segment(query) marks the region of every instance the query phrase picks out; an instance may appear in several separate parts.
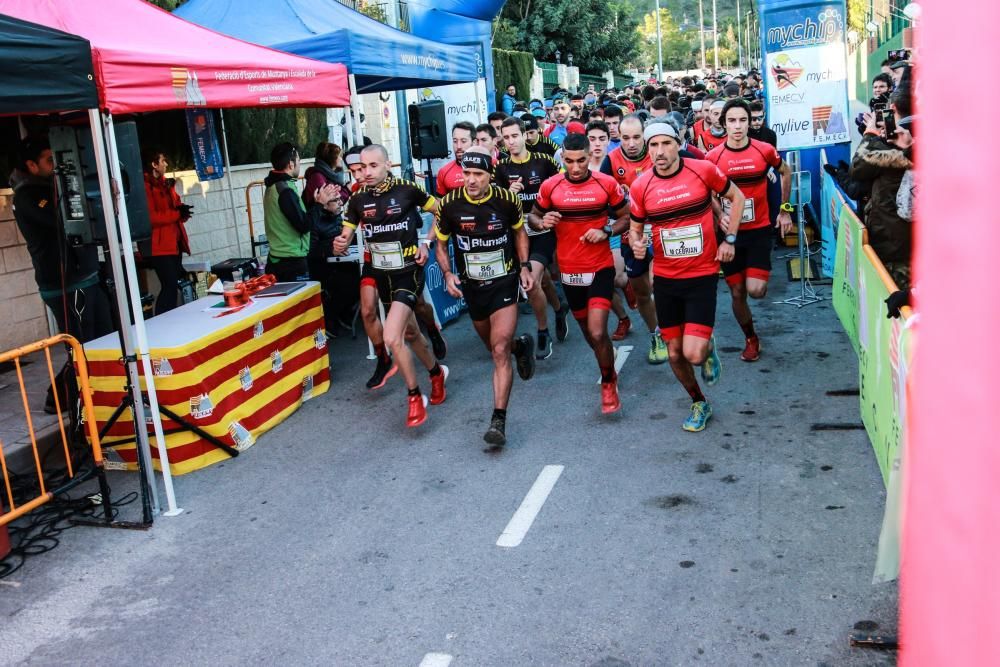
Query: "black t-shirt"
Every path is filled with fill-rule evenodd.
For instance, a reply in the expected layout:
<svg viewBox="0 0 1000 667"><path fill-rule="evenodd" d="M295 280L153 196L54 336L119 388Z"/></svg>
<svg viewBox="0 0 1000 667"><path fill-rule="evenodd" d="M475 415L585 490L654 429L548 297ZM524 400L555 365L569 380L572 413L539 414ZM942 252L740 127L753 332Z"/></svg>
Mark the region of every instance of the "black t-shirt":
<svg viewBox="0 0 1000 667"><path fill-rule="evenodd" d="M373 269L392 272L413 269L419 240L419 231L423 223L418 208L428 209L435 200L415 183L390 176L382 184L373 188L364 186L348 200L345 225L363 231L368 250L371 255L371 265Z"/></svg>
<svg viewBox="0 0 1000 667"><path fill-rule="evenodd" d="M748 133L751 139L755 139L770 144L776 148L777 140L776 133L766 126L762 126L759 130L750 129Z"/></svg>
<svg viewBox="0 0 1000 667"><path fill-rule="evenodd" d="M524 224L521 202L512 192L492 184L489 191L482 199L474 200L468 197L464 187L451 192L442 199L436 233L439 240L446 242L454 235L455 256L459 275L464 284L472 286L487 286L497 279L516 274L521 266L516 251L514 232Z"/></svg>
<svg viewBox="0 0 1000 667"><path fill-rule="evenodd" d="M524 188L521 192L516 193L521 202L523 210L530 211L543 182L550 177L558 174L560 170L558 164L548 155L529 151L528 159L523 162L517 162L509 157L500 161L496 167L494 177L496 184L503 188L509 188L513 179L520 178ZM529 227L527 231L530 237L547 232L537 232Z"/></svg>
<svg viewBox="0 0 1000 667"><path fill-rule="evenodd" d="M560 149L558 145L546 136L540 135L538 140L535 144L526 143L527 149L531 152L540 153L554 157L556 153Z"/></svg>

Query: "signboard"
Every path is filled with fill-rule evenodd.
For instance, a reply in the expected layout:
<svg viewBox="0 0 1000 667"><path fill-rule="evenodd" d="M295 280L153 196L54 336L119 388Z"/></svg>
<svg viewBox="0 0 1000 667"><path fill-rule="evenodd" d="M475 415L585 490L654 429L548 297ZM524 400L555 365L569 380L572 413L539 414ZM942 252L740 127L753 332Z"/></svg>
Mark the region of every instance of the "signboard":
<svg viewBox="0 0 1000 667"><path fill-rule="evenodd" d="M208 181L222 178L224 174L224 167L222 155L215 130L214 117L214 111L210 109L187 109L185 111L196 172L200 181Z"/></svg>
<svg viewBox="0 0 1000 667"><path fill-rule="evenodd" d="M431 248L428 260L425 266L425 292L434 310L439 323L443 325L457 318L467 307L464 299L457 299L448 294L444 282L444 273L437 261L435 251ZM455 264L454 253L450 243L448 248L452 266L451 271L457 274L458 270ZM436 243L442 243L439 239Z"/></svg>
<svg viewBox="0 0 1000 667"><path fill-rule="evenodd" d="M845 203L843 196L830 174L823 172L821 187L820 216L821 260L821 273L824 278L830 278L834 277L837 240L837 228L840 218L840 211Z"/></svg>
<svg viewBox="0 0 1000 667"><path fill-rule="evenodd" d="M860 222L848 206L841 206L838 227L834 271L833 306L857 354L859 347L859 297L858 258L863 253L864 231Z"/></svg>
<svg viewBox="0 0 1000 667"><path fill-rule="evenodd" d="M765 78L768 125L777 135L778 149L783 151L818 147L850 141L849 127L848 86L845 39L845 14L843 2L827 2L771 12L765 15L762 37L765 51Z"/></svg>

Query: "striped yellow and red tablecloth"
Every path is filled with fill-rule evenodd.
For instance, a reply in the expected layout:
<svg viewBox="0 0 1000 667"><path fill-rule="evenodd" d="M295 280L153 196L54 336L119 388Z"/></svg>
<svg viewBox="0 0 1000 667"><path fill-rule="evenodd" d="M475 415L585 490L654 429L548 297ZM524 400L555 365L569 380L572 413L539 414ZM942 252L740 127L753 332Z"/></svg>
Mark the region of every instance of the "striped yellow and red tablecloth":
<svg viewBox="0 0 1000 667"><path fill-rule="evenodd" d="M285 297L258 298L245 309L217 318L219 310L205 311L222 298L212 295L146 321L146 325L159 403L223 442L242 450L254 444L256 438L288 417L303 402L329 389L329 365L319 284L310 283ZM122 399L124 375L117 333L85 344L98 429L102 429ZM171 474L183 474L231 457L191 431L182 431L165 436ZM106 459L134 469L136 461L135 442L105 446ZM101 443L107 443L134 436L130 410L126 410ZM178 426L171 419L163 418L163 428L168 431ZM156 468L161 467L156 448L151 447Z"/></svg>

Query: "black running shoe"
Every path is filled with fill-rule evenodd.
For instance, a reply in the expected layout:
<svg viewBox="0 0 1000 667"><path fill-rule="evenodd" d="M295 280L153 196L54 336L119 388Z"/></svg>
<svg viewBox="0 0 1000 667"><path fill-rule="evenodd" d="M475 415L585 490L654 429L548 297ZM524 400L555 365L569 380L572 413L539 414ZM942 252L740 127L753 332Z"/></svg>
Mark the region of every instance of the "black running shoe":
<svg viewBox="0 0 1000 667"><path fill-rule="evenodd" d="M490 426L484 435L484 441L491 445L499 447L505 445L506 441L505 430L505 419L498 417L493 417L491 421Z"/></svg>
<svg viewBox="0 0 1000 667"><path fill-rule="evenodd" d="M432 347L433 353L436 359L440 361L446 359L447 349L447 344L440 331L436 326L428 326L427 331Z"/></svg>
<svg viewBox="0 0 1000 667"><path fill-rule="evenodd" d="M547 332L539 332L537 340L537 349L534 357L538 360L543 360L549 358L553 352L552 340L550 336Z"/></svg>
<svg viewBox="0 0 1000 667"><path fill-rule="evenodd" d="M568 335L569 330L567 321L568 315L568 306L564 304L555 314L556 339L560 342L565 341Z"/></svg>
<svg viewBox="0 0 1000 667"><path fill-rule="evenodd" d="M368 389L373 390L381 388L386 382L390 378L397 372L398 368L393 362L390 357L378 358L375 371L371 378L367 381L366 385Z"/></svg>
<svg viewBox="0 0 1000 667"><path fill-rule="evenodd" d="M533 375L535 370L534 341L532 337L526 333L514 340L513 353L515 358L518 375L523 380L529 380Z"/></svg>

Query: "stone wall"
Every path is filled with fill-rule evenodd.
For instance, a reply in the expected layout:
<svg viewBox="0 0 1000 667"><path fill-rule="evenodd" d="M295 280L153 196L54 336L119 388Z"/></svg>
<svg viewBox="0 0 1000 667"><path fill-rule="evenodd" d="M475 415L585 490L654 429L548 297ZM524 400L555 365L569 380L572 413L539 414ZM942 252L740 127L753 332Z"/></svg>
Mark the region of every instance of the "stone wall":
<svg viewBox="0 0 1000 667"><path fill-rule="evenodd" d="M31 261L23 239L15 223L11 206L13 195L11 189L0 190L0 351L4 351L45 338L49 335L48 320L45 307L38 293Z"/></svg>

